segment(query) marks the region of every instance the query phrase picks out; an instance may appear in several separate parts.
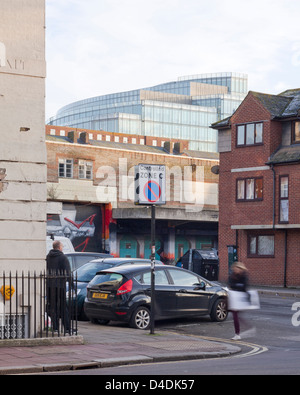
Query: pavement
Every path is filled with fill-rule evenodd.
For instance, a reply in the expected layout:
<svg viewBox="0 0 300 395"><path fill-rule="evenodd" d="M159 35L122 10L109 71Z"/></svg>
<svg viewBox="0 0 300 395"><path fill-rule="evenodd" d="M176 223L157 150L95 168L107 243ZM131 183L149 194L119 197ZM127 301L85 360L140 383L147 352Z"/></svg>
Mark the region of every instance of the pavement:
<svg viewBox="0 0 300 395"><path fill-rule="evenodd" d="M227 357L242 351L238 343L227 342L216 339L206 339L191 335L185 335L170 331L155 330L155 334L130 328L126 324L102 326L93 324L89 322L78 322L78 336L53 337L38 339L0 340L0 375L23 374L75 370L93 368L100 368L132 364L152 363L166 361L173 361L208 358ZM264 287L257 290L261 294L300 298L300 289L277 289Z"/></svg>

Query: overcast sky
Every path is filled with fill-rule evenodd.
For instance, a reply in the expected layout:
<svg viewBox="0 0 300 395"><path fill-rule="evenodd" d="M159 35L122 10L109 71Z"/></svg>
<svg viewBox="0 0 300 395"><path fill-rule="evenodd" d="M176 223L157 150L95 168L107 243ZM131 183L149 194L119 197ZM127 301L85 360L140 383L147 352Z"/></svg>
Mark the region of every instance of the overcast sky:
<svg viewBox="0 0 300 395"><path fill-rule="evenodd" d="M119 0L46 0L46 24L47 28L46 43L47 77L46 117L54 116L59 108L74 101L115 92L137 89L175 80L180 76L208 73L233 71L249 74L249 90L276 94L288 88L300 88L300 0Z"/></svg>

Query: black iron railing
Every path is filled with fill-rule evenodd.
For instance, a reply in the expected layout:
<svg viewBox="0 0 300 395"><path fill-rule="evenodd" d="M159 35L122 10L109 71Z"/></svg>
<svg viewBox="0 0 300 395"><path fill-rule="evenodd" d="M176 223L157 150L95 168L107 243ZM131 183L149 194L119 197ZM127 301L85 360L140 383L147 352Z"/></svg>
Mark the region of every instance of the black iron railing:
<svg viewBox="0 0 300 395"><path fill-rule="evenodd" d="M4 273L0 277L0 339L18 339L77 335L77 305L76 301L77 287L77 280L71 275L64 273L55 274L46 272L36 273Z"/></svg>

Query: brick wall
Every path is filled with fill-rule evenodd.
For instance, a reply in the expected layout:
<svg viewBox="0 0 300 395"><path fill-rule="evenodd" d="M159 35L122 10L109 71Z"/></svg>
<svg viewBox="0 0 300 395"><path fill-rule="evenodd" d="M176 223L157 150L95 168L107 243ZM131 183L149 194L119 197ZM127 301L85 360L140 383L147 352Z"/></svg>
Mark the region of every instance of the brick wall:
<svg viewBox="0 0 300 395"><path fill-rule="evenodd" d="M273 173L271 169L266 167L266 163L271 155L280 147L282 136L282 123L271 120L270 114L250 93L231 119L231 152L220 152L219 199L219 241L220 281L227 281L228 273L228 258L227 245L238 245L238 259L244 262L249 269L252 284L284 286L285 266L286 268L286 285L291 286L300 285L300 229L296 229L300 222L300 164L280 166L275 166L276 178L275 213L275 229L273 229ZM263 177L263 201L240 202L236 201L236 184L238 178L252 178L255 177ZM256 232L260 235L266 235L275 234L275 250L274 257L270 258L257 257L253 258L248 258L248 235ZM263 145L237 147L237 124L264 121L264 128ZM287 229L279 229L285 225L279 223L279 181L280 175L289 175L289 223ZM243 169L253 167L265 167L261 170L232 172L232 169ZM232 224L236 227L246 227L254 229L232 229ZM285 255L285 238L287 234L287 255Z"/></svg>
<svg viewBox="0 0 300 395"><path fill-rule="evenodd" d="M90 140L123 143L153 146L162 147L166 146L167 151L169 147L169 152L173 152L173 149L180 148L181 152L184 150L189 149L189 142L186 140L180 140L180 142L175 139L169 139L158 137L119 133L115 133L104 131L103 130L99 131L84 129L79 129L75 128L65 127L50 125L46 125L46 135L49 135L63 137L68 137L72 139L75 144L80 137L84 138L87 144Z"/></svg>
<svg viewBox="0 0 300 395"><path fill-rule="evenodd" d="M59 183L58 170L58 165L59 159L74 159L74 179L78 179L78 159L93 161L93 178L92 182L95 187L104 183L103 177L99 178L99 174L105 172L106 174L105 185L110 186L119 186L120 166L125 166L122 170L122 174L133 176L133 172L134 166L140 163L157 164L165 165L170 170L175 169L179 170L179 175L183 176L185 166L199 166L203 167L204 175L204 182L208 185L217 186L219 177L211 172L211 168L219 163L217 160L208 160L197 158L192 158L185 156L179 156L164 154L158 154L139 151L126 150L67 143L68 142L47 141L48 167L48 183ZM185 207L184 203L179 203L179 185L177 178L171 175L170 182L167 186L170 190L170 196L171 200L167 205L171 207ZM212 210L218 211L217 196L213 197L215 202L207 202L206 208ZM133 207L133 203L123 198L118 203L118 207ZM193 181L196 181L196 172L192 172ZM102 168L102 172L97 171Z"/></svg>

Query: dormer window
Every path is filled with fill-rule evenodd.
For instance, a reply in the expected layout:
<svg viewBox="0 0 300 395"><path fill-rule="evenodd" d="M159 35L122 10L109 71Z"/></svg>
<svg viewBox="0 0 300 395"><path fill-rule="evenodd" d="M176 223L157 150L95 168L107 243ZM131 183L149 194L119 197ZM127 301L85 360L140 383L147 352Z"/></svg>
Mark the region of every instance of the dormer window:
<svg viewBox="0 0 300 395"><path fill-rule="evenodd" d="M257 123L251 123L240 125L237 126L237 146L240 147L244 146L261 145L263 142L263 125L262 121Z"/></svg>
<svg viewBox="0 0 300 395"><path fill-rule="evenodd" d="M300 121L295 121L293 122L292 123L292 143L296 143L299 144L300 142Z"/></svg>

